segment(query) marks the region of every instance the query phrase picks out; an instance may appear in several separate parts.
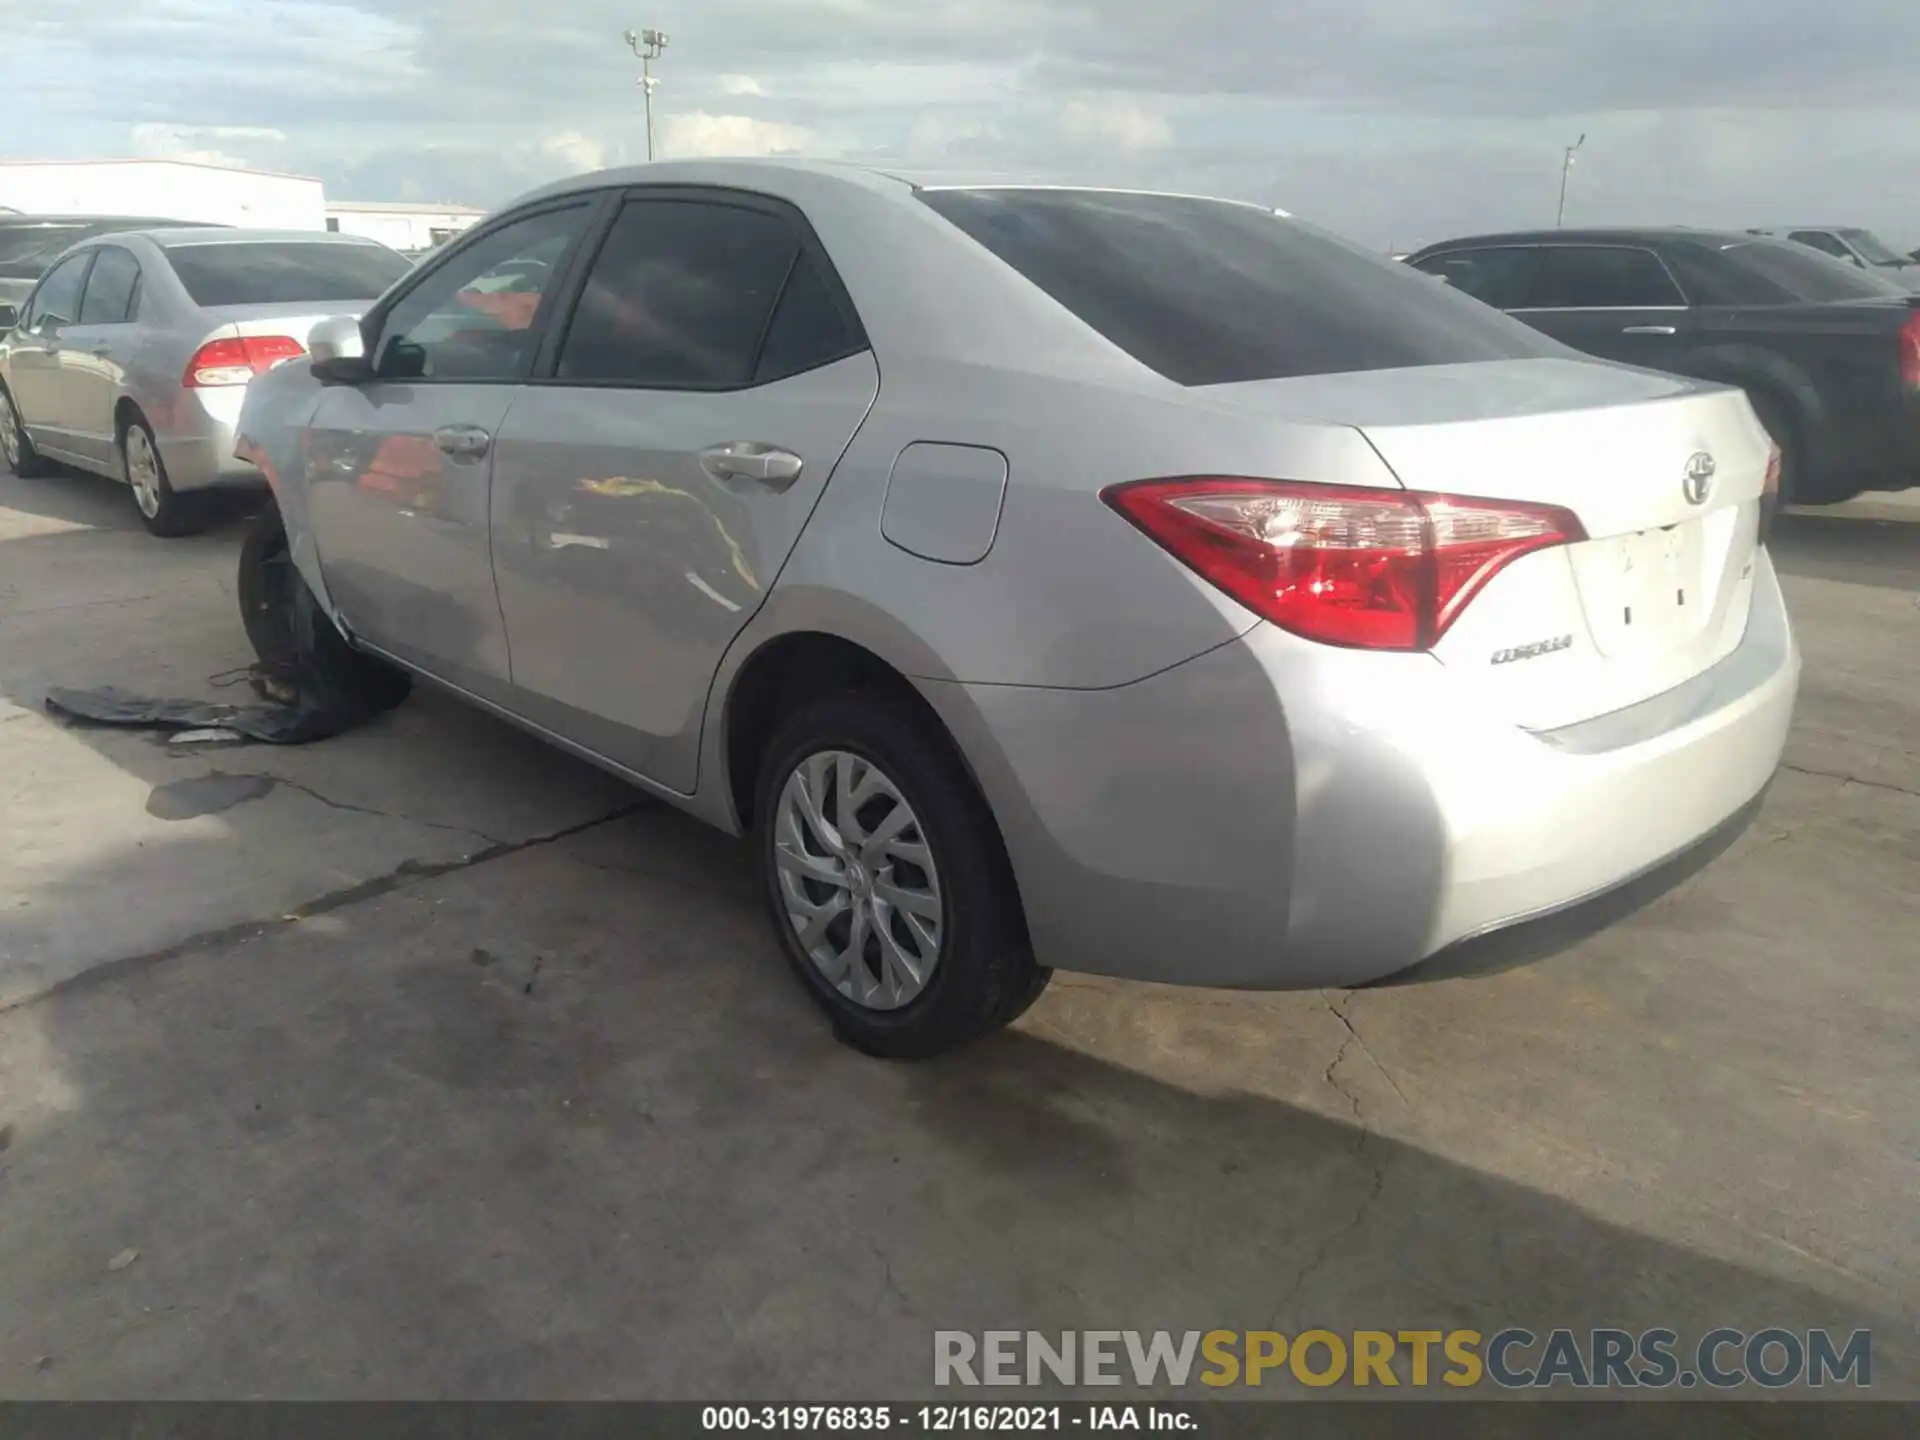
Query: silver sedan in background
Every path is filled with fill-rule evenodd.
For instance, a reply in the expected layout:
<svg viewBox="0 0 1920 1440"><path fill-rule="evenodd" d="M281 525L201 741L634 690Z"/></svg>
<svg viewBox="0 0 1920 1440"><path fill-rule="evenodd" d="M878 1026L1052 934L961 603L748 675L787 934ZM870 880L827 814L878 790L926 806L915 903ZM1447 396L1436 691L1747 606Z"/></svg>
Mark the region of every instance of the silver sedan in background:
<svg viewBox="0 0 1920 1440"><path fill-rule="evenodd" d="M0 305L0 450L17 473L30 474L52 460L129 483L146 528L162 537L190 533L202 524L201 491L263 484L256 468L234 457L233 428L248 384L255 375L305 353L307 332L320 317L356 312L409 270L408 261L376 241L319 233L208 228L146 229L91 237L52 265L16 314Z"/></svg>
<svg viewBox="0 0 1920 1440"><path fill-rule="evenodd" d="M395 665L433 680L754 843L770 920L794 970L845 1040L881 1056L929 1056L1010 1021L1057 968L1223 987L1356 985L1389 976L1458 941L1613 888L1744 816L1782 754L1799 663L1764 539L1780 458L1739 389L1594 361L1447 286L1266 208L1209 199L1060 188L922 187L869 171L760 162L660 163L562 181L462 236L358 319L314 327L311 364L282 366L250 387L238 441L267 471L278 503L246 546L239 592L317 604L334 625L306 627L303 659L343 684L392 687Z"/></svg>

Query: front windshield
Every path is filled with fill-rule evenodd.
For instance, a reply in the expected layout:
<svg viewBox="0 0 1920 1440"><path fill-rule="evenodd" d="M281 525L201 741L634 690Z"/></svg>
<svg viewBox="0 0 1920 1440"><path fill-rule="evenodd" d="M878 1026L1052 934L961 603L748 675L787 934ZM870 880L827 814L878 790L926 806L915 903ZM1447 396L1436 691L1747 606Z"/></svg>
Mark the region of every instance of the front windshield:
<svg viewBox="0 0 1920 1440"><path fill-rule="evenodd" d="M1871 232L1861 229L1847 229L1840 232L1858 253L1873 264L1884 266L1901 266L1911 262L1895 252Z"/></svg>

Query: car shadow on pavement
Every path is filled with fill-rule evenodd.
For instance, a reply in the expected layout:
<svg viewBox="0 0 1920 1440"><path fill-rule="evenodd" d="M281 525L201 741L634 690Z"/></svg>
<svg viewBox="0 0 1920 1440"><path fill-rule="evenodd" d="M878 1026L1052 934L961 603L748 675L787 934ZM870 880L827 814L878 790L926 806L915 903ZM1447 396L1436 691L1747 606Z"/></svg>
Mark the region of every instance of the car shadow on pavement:
<svg viewBox="0 0 1920 1440"><path fill-rule="evenodd" d="M1777 568L1785 575L1897 590L1920 591L1920 523L1857 518L1833 514L1797 513L1778 515L1768 544Z"/></svg>
<svg viewBox="0 0 1920 1440"><path fill-rule="evenodd" d="M1674 1328L1689 1345L1713 1327L1874 1330L1876 1394L1904 1393L1899 1317L1765 1273L1731 1234L1709 1255L1612 1223L1578 1204L1383 1132L1318 1054L1255 1094L1233 1055L1120 1056L1051 1023L1046 1000L1023 1027L930 1065L885 1065L840 1048L780 966L738 847L661 810L255 937L156 960L0 1015L1 1125L0 1394L17 1397L635 1397L827 1399L931 1396L934 1329L1433 1329ZM1684 1434L1756 1434L1752 1421L1689 1409ZM1290 1382L1254 1394L1325 1395Z"/></svg>
<svg viewBox="0 0 1920 1440"><path fill-rule="evenodd" d="M60 465L34 478L17 477L0 463L0 479L6 482L4 509L62 523L103 530L138 532L144 529L128 486L110 478ZM236 489L208 493L204 497L208 527L199 534L216 536L244 528L265 502L265 492ZM166 540L149 537L156 546L179 545L180 539Z"/></svg>
<svg viewBox="0 0 1920 1440"><path fill-rule="evenodd" d="M1453 943L1417 965L1376 982L1370 989L1422 984L1471 976L1487 976L1540 962L1573 949L1671 895L1706 871L1740 841L1761 813L1766 797L1765 789L1715 830L1680 854L1599 895L1552 912Z"/></svg>

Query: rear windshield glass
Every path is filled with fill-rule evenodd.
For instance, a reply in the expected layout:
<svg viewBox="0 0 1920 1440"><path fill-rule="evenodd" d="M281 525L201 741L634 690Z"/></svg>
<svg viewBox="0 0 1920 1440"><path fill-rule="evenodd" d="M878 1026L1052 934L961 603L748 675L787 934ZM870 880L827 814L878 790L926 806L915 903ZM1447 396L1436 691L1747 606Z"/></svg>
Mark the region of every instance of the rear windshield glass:
<svg viewBox="0 0 1920 1440"><path fill-rule="evenodd" d="M86 225L36 225L31 227L0 227L0 277L33 279L39 277L50 261L64 249L93 232Z"/></svg>
<svg viewBox="0 0 1920 1440"><path fill-rule="evenodd" d="M981 189L921 191L923 201L1121 349L1177 384L1200 385L1351 371L1560 355L1565 350L1540 334L1419 272L1365 252L1311 227L1253 207L1212 200L1112 192Z"/></svg>
<svg viewBox="0 0 1920 1440"><path fill-rule="evenodd" d="M1903 288L1889 280L1795 243L1759 239L1714 245L1697 241L1673 246L1670 253L1681 273L1682 280L1698 303L1728 305L1767 305L1898 297L1907 294Z"/></svg>
<svg viewBox="0 0 1920 1440"><path fill-rule="evenodd" d="M317 242L263 242L201 243L167 246L167 258L195 304L205 307L237 305L372 300L412 268L399 254L376 245Z"/></svg>

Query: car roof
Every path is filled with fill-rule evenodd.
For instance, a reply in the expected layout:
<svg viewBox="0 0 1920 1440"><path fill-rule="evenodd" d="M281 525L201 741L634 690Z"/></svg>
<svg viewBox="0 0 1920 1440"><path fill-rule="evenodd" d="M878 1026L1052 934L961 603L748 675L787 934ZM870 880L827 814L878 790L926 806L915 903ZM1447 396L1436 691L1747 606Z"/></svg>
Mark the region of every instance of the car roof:
<svg viewBox="0 0 1920 1440"><path fill-rule="evenodd" d="M187 223L173 217L85 214L40 214L0 213L0 228L29 228L40 226L98 225L116 227L141 227L180 226ZM206 228L231 229L224 226Z"/></svg>
<svg viewBox="0 0 1920 1440"><path fill-rule="evenodd" d="M1042 182L1000 172L887 168L841 162L807 160L783 157L742 157L684 161L659 161L590 172L555 182L520 197L501 209L511 209L527 201L625 186L686 184L751 188L754 182L780 177L809 176L842 181L865 190L903 196L918 191L959 190L1006 190L1154 195L1176 198L1213 200L1285 215L1273 207L1225 197L1107 185Z"/></svg>
<svg viewBox="0 0 1920 1440"><path fill-rule="evenodd" d="M1562 228L1490 233L1449 239L1425 246L1412 254L1422 255L1435 251L1485 246L1575 244L1645 244L1666 241L1693 241L1711 245L1751 241L1756 237L1750 232L1708 229L1680 226L1647 226L1643 227L1609 227Z"/></svg>
<svg viewBox="0 0 1920 1440"><path fill-rule="evenodd" d="M312 243L372 246L383 249L390 248L371 238L328 231L245 229L230 227L193 227L171 226L143 230L139 233L163 248L201 244Z"/></svg>

